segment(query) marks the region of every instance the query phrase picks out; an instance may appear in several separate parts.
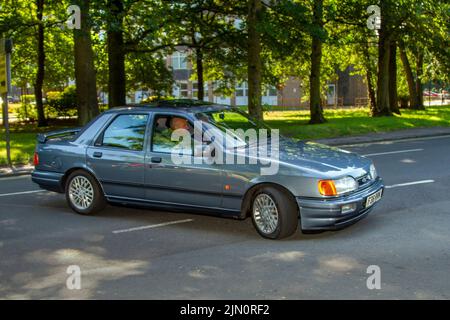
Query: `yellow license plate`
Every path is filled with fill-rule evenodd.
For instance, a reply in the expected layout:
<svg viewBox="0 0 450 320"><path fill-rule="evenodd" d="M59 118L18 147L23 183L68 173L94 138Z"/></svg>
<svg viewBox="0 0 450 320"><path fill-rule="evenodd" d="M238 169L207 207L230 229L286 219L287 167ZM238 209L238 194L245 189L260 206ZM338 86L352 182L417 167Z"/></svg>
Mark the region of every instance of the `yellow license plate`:
<svg viewBox="0 0 450 320"><path fill-rule="evenodd" d="M365 208L366 207L367 208L371 206L381 199L383 190L382 189L367 197L366 202Z"/></svg>

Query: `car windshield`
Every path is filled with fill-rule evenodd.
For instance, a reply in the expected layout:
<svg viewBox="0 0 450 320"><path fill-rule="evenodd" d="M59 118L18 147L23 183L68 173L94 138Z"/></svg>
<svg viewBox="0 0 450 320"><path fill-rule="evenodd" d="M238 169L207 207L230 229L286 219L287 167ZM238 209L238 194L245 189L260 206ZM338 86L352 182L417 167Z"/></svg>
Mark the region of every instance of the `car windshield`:
<svg viewBox="0 0 450 320"><path fill-rule="evenodd" d="M252 118L244 112L237 109L230 109L197 113L195 117L205 123L208 129L221 134L224 138L224 143L229 147L234 141L234 147L247 146L245 132L250 129L254 129L258 135L259 129L263 129L267 130L267 137L270 137L270 128L261 121ZM235 131L239 129L242 130Z"/></svg>

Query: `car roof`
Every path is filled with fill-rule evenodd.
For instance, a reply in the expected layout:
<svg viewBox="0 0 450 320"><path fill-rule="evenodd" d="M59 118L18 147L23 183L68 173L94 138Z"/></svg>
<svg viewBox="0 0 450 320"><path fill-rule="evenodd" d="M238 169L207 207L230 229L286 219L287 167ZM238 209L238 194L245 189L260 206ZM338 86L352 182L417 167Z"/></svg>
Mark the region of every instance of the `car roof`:
<svg viewBox="0 0 450 320"><path fill-rule="evenodd" d="M167 112L180 111L193 114L202 112L206 112L235 109L234 107L227 105L219 104L208 102L196 100L186 99L175 99L173 100L163 100L155 102L144 104L137 104L129 105L121 107L115 107L106 111L108 113L118 113L134 111L135 112Z"/></svg>

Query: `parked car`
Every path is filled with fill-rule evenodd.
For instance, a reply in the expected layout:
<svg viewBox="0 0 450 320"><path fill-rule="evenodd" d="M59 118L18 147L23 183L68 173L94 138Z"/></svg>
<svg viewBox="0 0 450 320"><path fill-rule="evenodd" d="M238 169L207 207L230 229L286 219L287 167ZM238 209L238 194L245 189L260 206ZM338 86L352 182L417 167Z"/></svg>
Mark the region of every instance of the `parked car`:
<svg viewBox="0 0 450 320"><path fill-rule="evenodd" d="M440 96L439 93L434 92L432 91L426 90L423 92L423 96L430 97L430 96L433 97L438 97Z"/></svg>
<svg viewBox="0 0 450 320"><path fill-rule="evenodd" d="M296 141L283 137L279 138L279 155L275 162L279 168L275 174L261 174L262 163L224 164L196 162L196 158L204 156L204 149L208 148L213 153L222 152L227 155L245 155L245 160L249 160L250 154L257 154L256 158L263 156L259 153L251 153L258 147L234 136L241 144L233 148L227 148L217 137L230 138L228 129L239 127L254 129L268 128L263 124L252 119L239 109L234 107L187 100L172 100L149 105L111 109L101 114L84 127L52 132L38 135L34 159L35 169L32 174L32 180L44 189L65 193L68 204L75 212L85 215L94 214L104 209L107 203L141 205L155 208L213 214L242 219L250 216L256 229L262 237L278 239L292 235L299 227L305 232L339 229L354 223L367 215L382 197L384 186L371 160L353 153L336 148L310 142ZM195 145L187 156L195 160L188 164L174 164L171 151L177 142L167 139L167 131L171 129L174 123L180 123L191 133L196 121L200 121L215 134L202 142L200 151Z"/></svg>
<svg viewBox="0 0 450 320"><path fill-rule="evenodd" d="M19 97L13 96L9 96L7 97L8 99L8 103L19 103L20 101L21 100L17 98Z"/></svg>

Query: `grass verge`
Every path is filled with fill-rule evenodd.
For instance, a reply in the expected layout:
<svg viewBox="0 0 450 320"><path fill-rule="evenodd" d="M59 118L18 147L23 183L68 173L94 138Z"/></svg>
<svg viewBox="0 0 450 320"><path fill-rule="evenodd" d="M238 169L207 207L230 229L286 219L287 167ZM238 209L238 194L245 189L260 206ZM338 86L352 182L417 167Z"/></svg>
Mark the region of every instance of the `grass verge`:
<svg viewBox="0 0 450 320"><path fill-rule="evenodd" d="M373 118L369 116L369 110L365 108L354 108L348 109L326 110L325 115L327 123L315 125L308 125L309 111L305 110L281 111L271 111L265 112L264 117L270 127L280 129L281 134L298 139L318 139L357 135L378 132L385 132L397 130L423 127L450 126L450 105L445 106L431 106L422 111L410 110L402 110L402 115L398 116ZM76 124L72 121L54 122L47 128L38 128L32 124L11 124L11 153L13 164L29 163L33 156L36 138L36 133L74 126ZM0 130L0 165L6 164L6 153L4 129Z"/></svg>

